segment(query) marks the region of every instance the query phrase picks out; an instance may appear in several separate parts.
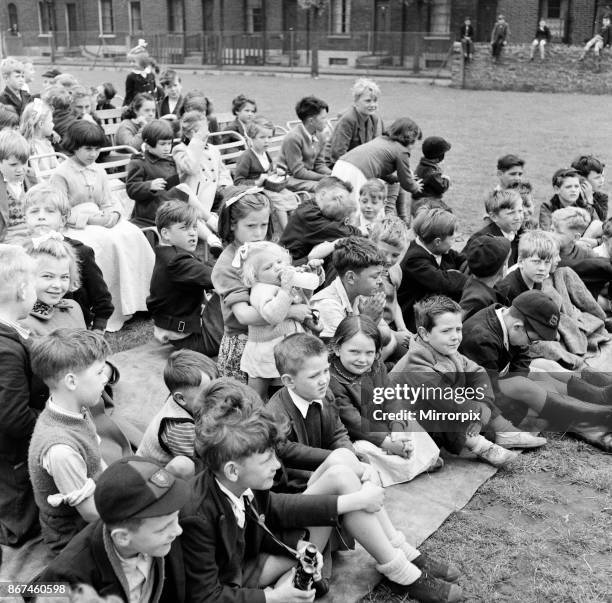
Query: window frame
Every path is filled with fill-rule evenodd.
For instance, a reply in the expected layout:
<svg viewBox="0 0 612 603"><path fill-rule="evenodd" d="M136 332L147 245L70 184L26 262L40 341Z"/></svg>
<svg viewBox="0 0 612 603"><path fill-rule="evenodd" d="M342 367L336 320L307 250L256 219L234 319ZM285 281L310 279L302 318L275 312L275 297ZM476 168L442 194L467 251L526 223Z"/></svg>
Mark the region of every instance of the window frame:
<svg viewBox="0 0 612 603"><path fill-rule="evenodd" d="M327 37L330 38L349 38L351 34L352 0L330 0L328 7L329 14L328 18ZM338 5L340 9L339 18L336 18ZM340 31L336 30L336 25L340 26Z"/></svg>

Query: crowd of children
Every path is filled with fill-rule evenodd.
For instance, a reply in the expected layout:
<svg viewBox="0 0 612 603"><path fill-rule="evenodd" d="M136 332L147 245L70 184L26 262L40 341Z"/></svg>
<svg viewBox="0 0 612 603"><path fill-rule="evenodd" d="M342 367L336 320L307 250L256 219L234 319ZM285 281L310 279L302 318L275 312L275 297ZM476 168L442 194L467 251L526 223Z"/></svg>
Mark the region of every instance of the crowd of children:
<svg viewBox="0 0 612 603"><path fill-rule="evenodd" d="M84 584L125 601L311 601L330 590L331 553L356 541L372 556L382 577L381 592L426 602L461 601L458 568L419 552L396 527L383 502L383 488L444 467L440 450L505 467L523 450L546 445L542 430L566 430L607 451L612 451L612 378L590 370L587 361L609 340L612 225L600 159L584 154L553 175L551 199L541 204L538 224L523 159L510 153L497 160L499 181L484 200L485 221L458 252L451 179L440 166L452 144L439 135L424 137L416 121L403 116L382 128L376 82L360 79L353 88L354 104L330 133L327 102L310 95L296 102L297 125L283 137L277 164L267 147L276 127L245 94L233 99L231 133L246 140L249 148L232 165L208 137L218 127L207 98L199 90L183 95L179 74L166 69L157 86L155 65L142 43L132 51L124 101L128 109L116 141L135 148L127 170L126 192L135 205L128 216L98 156L108 142L96 120L95 106L106 107L116 92L106 84L90 96L75 88L74 78L49 73L50 87L32 101L24 88L24 65L9 58L0 68L18 125L0 130L0 470L0 543L15 547L38 531L55 556L38 580ZM152 316L154 338L173 347L163 374L169 395L142 435L123 430L105 415L118 374L103 334L144 309ZM393 420L377 419L375 393L397 386L430 392L416 400L386 399L381 407ZM295 584L295 561L311 543L317 546L310 580L301 591ZM413 172L413 150L421 139L422 158ZM420 419L395 419L409 407ZM45 171L52 171L48 183L35 181ZM70 154L63 162L54 148Z"/></svg>

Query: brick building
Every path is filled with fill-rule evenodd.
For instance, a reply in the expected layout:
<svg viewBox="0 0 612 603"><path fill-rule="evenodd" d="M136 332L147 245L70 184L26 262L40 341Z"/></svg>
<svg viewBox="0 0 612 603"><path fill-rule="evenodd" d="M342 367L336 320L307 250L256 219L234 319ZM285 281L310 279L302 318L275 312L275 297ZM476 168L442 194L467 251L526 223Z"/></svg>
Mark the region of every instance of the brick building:
<svg viewBox="0 0 612 603"><path fill-rule="evenodd" d="M281 62L293 53L296 61L307 61L313 34L310 12L300 9L296 0L0 0L0 30L20 35L5 34L7 53L21 46L26 54L35 54L38 48L42 53L50 43L49 31L53 31L53 44L58 50L66 52L93 51L103 44L105 51L124 52L141 37L146 38L162 60L205 62ZM540 15L548 20L558 42L580 43L592 34L595 22L606 9L607 0L330 0L320 19L321 65L352 65L365 57L378 58L378 64L400 66L426 57L428 53L445 53L458 31L465 15L471 16L478 41L487 41L497 14L503 12L510 24L512 42L526 42L532 39Z"/></svg>

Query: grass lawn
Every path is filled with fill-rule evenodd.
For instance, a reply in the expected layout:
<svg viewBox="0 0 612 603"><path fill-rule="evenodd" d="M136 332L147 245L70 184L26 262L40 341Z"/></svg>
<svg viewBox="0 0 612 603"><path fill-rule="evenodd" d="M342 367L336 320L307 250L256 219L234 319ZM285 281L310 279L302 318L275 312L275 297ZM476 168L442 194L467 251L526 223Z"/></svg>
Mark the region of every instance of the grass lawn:
<svg viewBox="0 0 612 603"><path fill-rule="evenodd" d="M501 472L483 486L466 508L452 515L442 528L425 543L424 550L455 561L466 574L462 581L467 601L566 602L612 602L612 496L612 456L562 436L553 436L544 450L524 454L512 470ZM420 123L425 135L442 135L453 144L444 169L453 182L447 199L458 215L465 236L479 227L483 211L483 194L496 183L496 157L511 152L526 158L526 173L534 186L537 203L552 195L550 180L555 169L568 166L575 155L585 152L594 153L606 163L611 162L609 108L603 96L462 91L443 87L387 81L382 83L381 112L386 121L406 114ZM183 76L184 89L202 88L213 101L217 111L229 111L231 98L242 91L258 101L259 112L282 124L293 117L293 105L302 96L313 93L327 100L333 113L349 105L351 79L311 79L232 75L196 75L186 71ZM151 337L151 324L138 318L108 338L116 351L142 343ZM112 80L121 94L126 73L120 71L71 68L71 72L86 85ZM420 156L420 148L414 152L414 167Z"/></svg>

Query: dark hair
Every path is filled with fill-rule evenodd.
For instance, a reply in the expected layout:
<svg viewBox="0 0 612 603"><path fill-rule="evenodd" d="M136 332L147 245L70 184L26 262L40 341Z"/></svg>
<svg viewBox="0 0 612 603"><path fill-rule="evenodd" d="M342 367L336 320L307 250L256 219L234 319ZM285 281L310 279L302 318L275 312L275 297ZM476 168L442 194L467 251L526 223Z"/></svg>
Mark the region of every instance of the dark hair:
<svg viewBox="0 0 612 603"><path fill-rule="evenodd" d="M155 219L155 224L160 234L162 229L171 227L173 224L184 223L189 225L197 223L198 215L196 209L184 202L177 200L168 200L157 209Z"/></svg>
<svg viewBox="0 0 612 603"><path fill-rule="evenodd" d="M358 272L372 266L383 266L385 263L385 258L376 245L370 240L364 237L358 236L351 236L337 242L332 253L332 264L337 271L340 277L344 276L348 271Z"/></svg>
<svg viewBox="0 0 612 603"><path fill-rule="evenodd" d="M297 117L303 122L307 119L319 115L324 110L329 111L329 107L326 102L314 96L308 96L301 99L296 105L295 109Z"/></svg>
<svg viewBox="0 0 612 603"><path fill-rule="evenodd" d="M154 148L160 140L173 140L174 132L172 125L168 120L161 119L157 119L145 125L142 131L142 141Z"/></svg>
<svg viewBox="0 0 612 603"><path fill-rule="evenodd" d="M195 111L199 111L205 113L206 117L212 114L213 108L212 103L201 90L191 90L184 95L183 104L184 112Z"/></svg>
<svg viewBox="0 0 612 603"><path fill-rule="evenodd" d="M593 155L581 155L572 161L571 167L577 171L581 175L586 178L592 170L598 174L604 172L605 164Z"/></svg>
<svg viewBox="0 0 612 603"><path fill-rule="evenodd" d="M446 296L442 295L435 295L424 299L414 305L416 327L422 327L429 333L436 324L436 318L441 315L447 313L452 313L461 315L462 309L458 303Z"/></svg>
<svg viewBox="0 0 612 603"><path fill-rule="evenodd" d="M357 334L362 333L367 337L374 341L376 352L380 351L382 347L382 341L379 329L372 319L366 315L346 316L339 324L333 336L330 341L330 345L333 349L338 348Z"/></svg>
<svg viewBox="0 0 612 603"><path fill-rule="evenodd" d="M62 140L62 145L68 152L73 153L80 148L85 147L92 147L101 148L107 145L107 139L102 128L98 125L87 120L75 120L68 128L65 136Z"/></svg>
<svg viewBox="0 0 612 603"><path fill-rule="evenodd" d="M166 69L161 73L160 78L160 84L163 88L168 85L172 85L176 82L180 83L181 79L177 72L173 69Z"/></svg>
<svg viewBox="0 0 612 603"><path fill-rule="evenodd" d="M84 329L71 329L63 328L55 330L49 334L33 341L30 352L32 371L47 384L53 384L69 372L80 372L92 366L95 362L105 360L110 354L109 345L101 335Z"/></svg>
<svg viewBox="0 0 612 603"><path fill-rule="evenodd" d="M232 100L232 113L235 115L243 109L247 104L251 104L255 107L255 111L257 111L257 106L255 101L249 98L242 94L240 94Z"/></svg>
<svg viewBox="0 0 612 603"><path fill-rule="evenodd" d="M224 198L219 213L218 230L218 234L224 244L229 244L234 241L234 233L231 227L252 212L264 209L270 209L270 203L268 198L263 192L255 192L246 194L235 201L231 201L237 196L246 191L251 187L241 186L227 186L224 191ZM270 239L272 232L272 220L269 219L266 239Z"/></svg>
<svg viewBox="0 0 612 603"><path fill-rule="evenodd" d="M574 169L570 168L563 168L558 170L553 174L552 181L552 187L558 187L562 186L564 180L568 178L580 178L579 172Z"/></svg>
<svg viewBox="0 0 612 603"><path fill-rule="evenodd" d="M444 239L454 234L457 223L457 216L446 210L438 208L434 208L418 212L413 222L413 232L426 244L432 243L437 238Z"/></svg>
<svg viewBox="0 0 612 603"><path fill-rule="evenodd" d="M353 190L353 185L348 181L343 180L335 176L330 175L323 178L319 180L315 186L315 194L319 192L319 191L336 188L341 188L345 190L350 194Z"/></svg>
<svg viewBox="0 0 612 603"><path fill-rule="evenodd" d="M294 376L300 371L307 359L324 355L327 356L328 350L324 342L316 336L305 333L295 333L288 336L277 344L274 348L274 355L276 367L280 375L287 374Z"/></svg>
<svg viewBox="0 0 612 603"><path fill-rule="evenodd" d="M497 162L497 170L504 172L507 171L513 167L519 166L520 167L524 167L525 161L521 158L516 155L512 154L508 154L499 158Z"/></svg>
<svg viewBox="0 0 612 603"><path fill-rule="evenodd" d="M137 117L137 113L142 107L145 102L154 102L155 104L155 99L153 95L149 93L144 92L136 94L134 98L128 107L124 109L122 117L125 119L133 119Z"/></svg>
<svg viewBox="0 0 612 603"><path fill-rule="evenodd" d="M165 384L170 392L173 393L180 388L188 386L196 387L201 384L202 377L202 373L206 374L212 379L216 379L219 375L216 363L206 356L193 350L185 349L173 352L169 357L165 365L163 375Z"/></svg>
<svg viewBox="0 0 612 603"><path fill-rule="evenodd" d="M19 126L20 120L19 116L15 110L12 106L2 105L0 108L0 130L6 128L14 128L15 126Z"/></svg>
<svg viewBox="0 0 612 603"><path fill-rule="evenodd" d="M214 472L220 471L227 462L240 461L254 454L260 454L274 449L284 438L287 430L285 421L279 420L266 409L258 395L249 387L233 379L224 378L214 381L198 400L198 410L196 414L195 435L195 451L200 461Z"/></svg>
<svg viewBox="0 0 612 603"><path fill-rule="evenodd" d="M404 146L412 145L417 140L422 140L422 132L419 126L411 119L406 117L395 119L385 132L385 136L391 140L397 141Z"/></svg>
<svg viewBox="0 0 612 603"><path fill-rule="evenodd" d="M107 101L109 101L113 99L116 95L116 90L114 86L111 82L106 82L102 84L102 93Z"/></svg>

